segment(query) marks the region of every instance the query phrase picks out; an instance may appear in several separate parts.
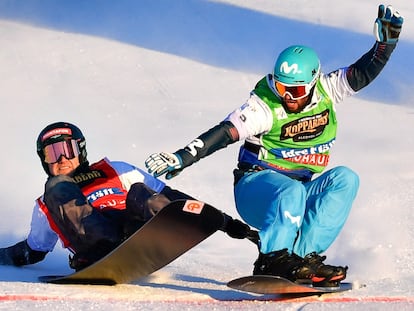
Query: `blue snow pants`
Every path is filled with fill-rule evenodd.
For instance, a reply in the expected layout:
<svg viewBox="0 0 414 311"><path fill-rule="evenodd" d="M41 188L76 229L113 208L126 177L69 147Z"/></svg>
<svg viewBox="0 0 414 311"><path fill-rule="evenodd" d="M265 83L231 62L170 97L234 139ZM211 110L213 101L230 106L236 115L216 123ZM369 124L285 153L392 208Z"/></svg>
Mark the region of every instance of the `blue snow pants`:
<svg viewBox="0 0 414 311"><path fill-rule="evenodd" d="M348 216L359 187L359 179L356 173L344 166L339 166L325 172L313 180L306 182L295 180L272 170L266 170L245 174L236 185L234 189L235 201L238 212L245 222L259 230L260 244L259 248L260 252L265 254L286 248L302 257L312 252L322 253L328 249L340 232Z"/></svg>

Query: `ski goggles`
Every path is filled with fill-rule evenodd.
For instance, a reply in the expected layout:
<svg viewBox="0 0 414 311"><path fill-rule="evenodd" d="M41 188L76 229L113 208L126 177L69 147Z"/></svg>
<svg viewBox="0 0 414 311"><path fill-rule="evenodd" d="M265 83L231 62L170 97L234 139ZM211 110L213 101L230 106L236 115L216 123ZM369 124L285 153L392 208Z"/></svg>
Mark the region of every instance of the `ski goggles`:
<svg viewBox="0 0 414 311"><path fill-rule="evenodd" d="M77 142L73 139L69 139L71 140L66 140L58 142L45 146L43 150L45 158L44 161L49 164L57 163L61 156L63 156L67 159L72 159L80 155L80 151Z"/></svg>
<svg viewBox="0 0 414 311"><path fill-rule="evenodd" d="M275 81L275 88L279 96L284 97L287 93L291 98L291 99L295 100L303 98L309 95L310 92L313 85L309 84L301 85L287 85L277 81Z"/></svg>

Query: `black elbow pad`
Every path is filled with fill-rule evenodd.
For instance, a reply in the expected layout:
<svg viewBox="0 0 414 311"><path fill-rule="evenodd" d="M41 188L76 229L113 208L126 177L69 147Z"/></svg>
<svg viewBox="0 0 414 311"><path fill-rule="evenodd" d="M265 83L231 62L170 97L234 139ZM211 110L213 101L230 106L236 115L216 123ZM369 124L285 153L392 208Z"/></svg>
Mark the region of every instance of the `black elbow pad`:
<svg viewBox="0 0 414 311"><path fill-rule="evenodd" d="M224 148L228 145L238 141L239 138L237 130L232 123L228 121L224 121L202 134L191 143L183 149L176 151L177 154L179 154L183 162L183 168L187 167L196 162L202 158L207 156L211 154L220 149Z"/></svg>
<svg viewBox="0 0 414 311"><path fill-rule="evenodd" d="M347 74L347 78L350 85L354 91L358 91L366 86L374 80L382 70L389 59L392 53L396 46L396 44L388 44L376 42L372 49L364 55L355 63L348 67Z"/></svg>

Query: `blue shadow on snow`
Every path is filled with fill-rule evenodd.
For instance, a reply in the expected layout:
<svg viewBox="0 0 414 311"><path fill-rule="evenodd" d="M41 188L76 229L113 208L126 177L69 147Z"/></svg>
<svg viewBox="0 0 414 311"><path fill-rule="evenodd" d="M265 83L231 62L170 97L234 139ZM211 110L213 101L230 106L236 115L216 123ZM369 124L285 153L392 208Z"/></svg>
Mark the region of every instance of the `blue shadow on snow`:
<svg viewBox="0 0 414 311"><path fill-rule="evenodd" d="M369 28L363 34L321 25L308 23L297 20L264 13L227 4L203 0L117 0L65 0L61 1L49 0L14 0L0 2L0 18L29 24L50 29L101 37L153 50L176 55L214 66L259 74L265 74L271 70L275 58L281 50L292 44L303 44L311 46L320 54L323 70L327 72L354 62L374 44L374 38ZM405 92L408 92L411 81L408 61L413 50L412 42L401 41L390 62L377 80L359 95L368 99L391 104L403 103ZM372 12L367 12L367 18L372 17L374 22L377 7L373 5ZM311 12L317 16L317 12Z"/></svg>

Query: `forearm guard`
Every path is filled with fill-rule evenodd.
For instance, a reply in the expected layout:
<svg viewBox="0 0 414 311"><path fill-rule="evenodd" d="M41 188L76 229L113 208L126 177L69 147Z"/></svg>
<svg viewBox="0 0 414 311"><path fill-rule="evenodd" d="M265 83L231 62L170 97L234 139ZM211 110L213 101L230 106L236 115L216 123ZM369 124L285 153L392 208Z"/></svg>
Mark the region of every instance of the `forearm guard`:
<svg viewBox="0 0 414 311"><path fill-rule="evenodd" d="M392 53L396 46L396 44L389 44L380 42L376 42L374 46L355 63L348 67L347 74L347 79L350 85L354 91L358 91L366 86L375 79L382 70L389 59Z"/></svg>
<svg viewBox="0 0 414 311"><path fill-rule="evenodd" d="M239 137L237 130L232 123L228 121L224 121L204 133L194 140L184 148L179 150L174 153L177 154L181 157L182 161L182 168L188 167L202 158L207 156L211 154L220 149L224 148L230 144L238 141Z"/></svg>

